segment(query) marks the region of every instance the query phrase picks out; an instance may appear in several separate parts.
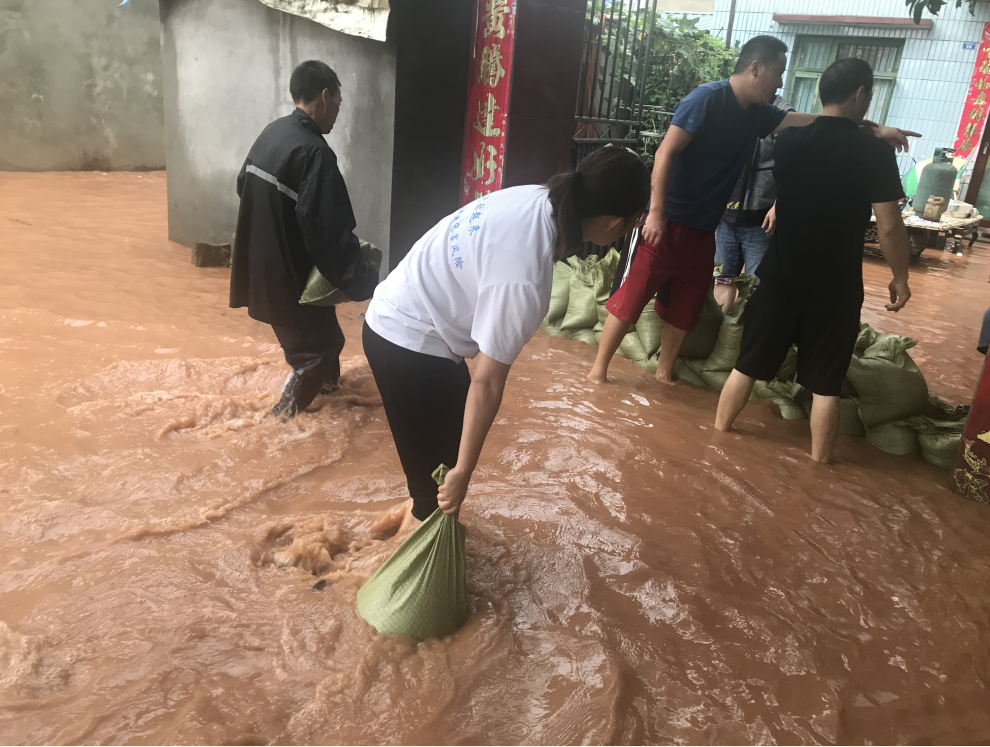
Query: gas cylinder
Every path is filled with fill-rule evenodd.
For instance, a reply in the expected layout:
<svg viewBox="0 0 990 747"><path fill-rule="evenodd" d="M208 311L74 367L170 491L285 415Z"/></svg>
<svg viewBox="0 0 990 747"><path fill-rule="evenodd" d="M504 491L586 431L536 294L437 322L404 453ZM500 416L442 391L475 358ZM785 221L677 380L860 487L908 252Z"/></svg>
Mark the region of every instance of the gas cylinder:
<svg viewBox="0 0 990 747"><path fill-rule="evenodd" d="M916 193L912 202L916 215L921 216L924 212L926 204L930 196L942 197L946 206L953 197L953 191L957 173L950 154L955 150L951 148L935 148L933 159L923 170L920 177Z"/></svg>

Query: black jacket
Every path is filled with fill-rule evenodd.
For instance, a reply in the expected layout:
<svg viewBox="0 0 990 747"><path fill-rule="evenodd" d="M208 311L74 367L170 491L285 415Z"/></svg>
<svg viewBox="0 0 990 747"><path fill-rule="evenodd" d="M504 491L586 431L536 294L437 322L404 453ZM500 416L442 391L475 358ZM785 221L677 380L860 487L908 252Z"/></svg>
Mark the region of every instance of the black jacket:
<svg viewBox="0 0 990 747"><path fill-rule="evenodd" d="M336 156L323 137L318 126L302 109L269 124L253 145L236 181L240 204L232 258L230 307L247 307L251 318L274 325L303 328L322 323L329 309L302 305L298 301L314 264L333 285L345 291L353 301L370 299L378 280L378 271L361 259L359 241L353 232L356 224L345 183L338 168Z"/></svg>

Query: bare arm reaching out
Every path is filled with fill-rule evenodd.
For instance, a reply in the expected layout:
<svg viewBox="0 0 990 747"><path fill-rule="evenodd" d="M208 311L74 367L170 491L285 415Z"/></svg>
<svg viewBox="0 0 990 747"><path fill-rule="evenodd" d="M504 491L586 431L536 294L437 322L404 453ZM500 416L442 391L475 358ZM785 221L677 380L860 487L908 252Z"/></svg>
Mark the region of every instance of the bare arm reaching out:
<svg viewBox="0 0 990 747"><path fill-rule="evenodd" d="M443 485L439 487L438 504L445 514L456 513L465 497L468 484L479 459L484 442L500 406L506 381L511 365L502 363L484 354L479 353L466 401L462 433L456 466L447 473Z"/></svg>
<svg viewBox="0 0 990 747"><path fill-rule="evenodd" d="M897 312L906 304L911 295L908 285L909 245L906 230L897 201L881 203L873 203L873 209L877 223L880 249L892 270L893 278L889 286L891 303L884 305L888 311Z"/></svg>
<svg viewBox="0 0 990 747"><path fill-rule="evenodd" d="M910 148L907 137L921 137L920 133L900 129L878 124L864 120L864 124L870 125L874 129L874 134L892 145L898 152L907 152ZM773 133L777 134L788 127L799 127L811 124L822 114L814 114L798 112L788 112Z"/></svg>
<svg viewBox="0 0 990 747"><path fill-rule="evenodd" d="M665 213L666 193L671 177L674 157L685 149L694 136L679 126L670 125L656 153L651 183L651 197L650 210L643 229L643 237L648 243L656 245L662 237L665 225Z"/></svg>

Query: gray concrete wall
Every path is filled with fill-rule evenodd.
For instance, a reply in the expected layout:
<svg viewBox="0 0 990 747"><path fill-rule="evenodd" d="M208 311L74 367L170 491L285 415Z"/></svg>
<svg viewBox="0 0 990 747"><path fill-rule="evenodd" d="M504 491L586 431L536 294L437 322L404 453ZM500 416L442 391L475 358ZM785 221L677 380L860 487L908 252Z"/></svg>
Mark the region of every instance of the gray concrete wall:
<svg viewBox="0 0 990 747"><path fill-rule="evenodd" d="M165 164L158 9L154 0L134 0L120 8L114 0L0 0L0 170L67 170L86 169L115 170L163 168Z"/></svg>
<svg viewBox="0 0 990 747"><path fill-rule="evenodd" d="M167 164L169 239L189 246L196 241L223 243L232 241L238 206L235 178L255 138L270 121L293 111L288 81L294 66L307 59L322 59L337 72L342 84L343 106L335 128L327 138L336 154L351 196L360 237L379 246L388 258L395 90L395 55L392 45L338 33L309 20L269 8L257 0L160 0Z"/></svg>

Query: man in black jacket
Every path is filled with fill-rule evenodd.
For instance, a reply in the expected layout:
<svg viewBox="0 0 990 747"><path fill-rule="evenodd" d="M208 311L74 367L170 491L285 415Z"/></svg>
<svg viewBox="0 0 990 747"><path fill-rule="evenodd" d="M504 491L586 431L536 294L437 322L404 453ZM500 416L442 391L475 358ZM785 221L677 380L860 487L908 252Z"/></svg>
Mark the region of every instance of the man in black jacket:
<svg viewBox="0 0 990 747"><path fill-rule="evenodd" d="M345 341L333 308L299 304L299 299L313 267L356 302L370 298L378 281L378 270L361 258L351 203L335 155L323 136L333 129L342 101L338 76L323 62L313 60L301 63L290 77L290 92L297 107L294 112L269 124L253 145L236 181L240 205L232 258L230 307L247 306L250 317L271 325L293 370L286 382L279 402L268 414L290 418L309 405L318 393L330 394L339 387L339 356Z"/></svg>

